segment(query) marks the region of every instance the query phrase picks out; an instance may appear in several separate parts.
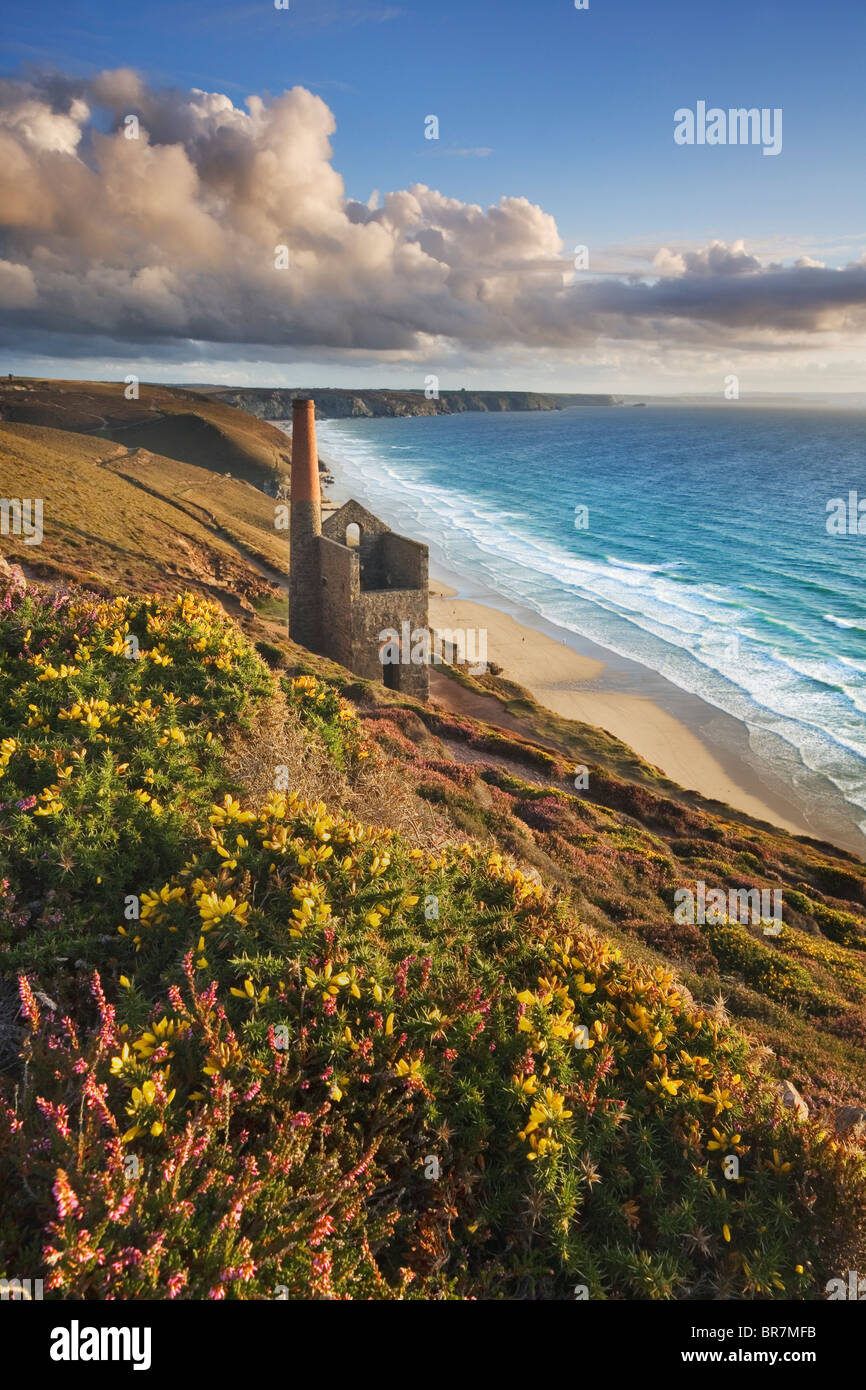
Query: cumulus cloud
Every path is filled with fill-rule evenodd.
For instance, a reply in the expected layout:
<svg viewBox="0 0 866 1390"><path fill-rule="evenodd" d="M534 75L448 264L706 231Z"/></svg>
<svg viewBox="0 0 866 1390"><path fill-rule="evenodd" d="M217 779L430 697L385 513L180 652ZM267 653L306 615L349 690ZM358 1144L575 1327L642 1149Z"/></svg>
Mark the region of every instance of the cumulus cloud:
<svg viewBox="0 0 866 1390"><path fill-rule="evenodd" d="M0 82L0 298L8 340L33 345L53 339L56 351L80 352L84 343L136 345L173 356L181 342L220 345L227 357L253 346L277 352L422 356L433 351L585 350L590 344L668 340L695 348L793 335L857 331L866 318L866 261L832 270L804 255L795 265L764 264L738 241L688 251L659 248L642 273L597 277L573 269L553 217L523 197L505 197L487 209L454 199L422 184L354 202L332 162L333 115L323 100L300 86L269 100L251 95L241 108L222 93L156 91L128 68L84 80L55 76Z"/></svg>

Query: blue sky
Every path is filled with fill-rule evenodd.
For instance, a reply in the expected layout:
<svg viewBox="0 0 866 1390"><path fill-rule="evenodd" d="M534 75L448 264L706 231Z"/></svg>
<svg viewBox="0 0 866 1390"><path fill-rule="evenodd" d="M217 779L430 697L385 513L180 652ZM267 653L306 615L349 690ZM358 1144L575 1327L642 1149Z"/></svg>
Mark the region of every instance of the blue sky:
<svg viewBox="0 0 866 1390"><path fill-rule="evenodd" d="M746 248L764 261L808 255L836 268L860 257L866 246L866 84L863 80L866 22L864 0L730 0L710 6L683 0L593 0L587 11L576 11L571 0L499 1L292 0L288 12L264 3L142 3L124 7L102 0L70 5L48 0L35 10L7 10L0 62L10 76L34 64L84 78L102 70L132 65L154 86L223 92L239 107L250 93L267 96L301 84L322 97L334 114L333 162L353 199L423 183L460 202L488 206L506 195L526 198L553 216L566 248L584 242L596 253L595 270L605 273L631 270L645 247L697 247L745 238ZM673 113L702 99L710 105L783 108L784 150L774 159L754 147L680 148L673 142ZM440 140L424 140L424 117L439 116Z"/></svg>

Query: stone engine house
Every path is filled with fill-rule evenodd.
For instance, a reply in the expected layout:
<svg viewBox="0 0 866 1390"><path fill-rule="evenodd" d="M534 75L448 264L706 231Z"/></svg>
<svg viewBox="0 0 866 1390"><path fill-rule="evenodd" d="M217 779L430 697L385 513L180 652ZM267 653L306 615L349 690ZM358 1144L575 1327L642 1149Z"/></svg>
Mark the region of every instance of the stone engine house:
<svg viewBox="0 0 866 1390"><path fill-rule="evenodd" d="M290 542L289 629L292 640L341 664L361 677L382 681L386 686L425 700L428 694L428 664L411 660L413 640L428 631L428 547L396 533L353 499L322 521L313 400L293 400Z"/></svg>

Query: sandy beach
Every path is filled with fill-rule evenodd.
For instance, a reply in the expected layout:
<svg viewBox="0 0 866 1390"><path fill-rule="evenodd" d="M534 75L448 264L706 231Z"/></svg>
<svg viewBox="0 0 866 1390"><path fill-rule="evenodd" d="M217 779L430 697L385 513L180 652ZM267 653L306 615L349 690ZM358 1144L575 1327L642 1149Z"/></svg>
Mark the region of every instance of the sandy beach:
<svg viewBox="0 0 866 1390"><path fill-rule="evenodd" d="M433 629L475 628L487 630L487 658L501 667L503 675L526 688L538 702L559 715L591 724L612 733L679 784L795 833L816 835L830 832L807 821L781 791L764 786L755 769L731 750L711 746L701 726L709 722L743 727L695 697L676 691L677 715L650 696L611 688L609 663L580 653L561 639L518 621L511 614L460 596L448 583L434 579L430 586L430 616ZM456 682L450 682L446 697L452 709L461 709L463 691Z"/></svg>
<svg viewBox="0 0 866 1390"><path fill-rule="evenodd" d="M502 675L527 689L540 704L562 717L588 723L615 736L681 786L791 832L825 840L864 857L866 840L846 814L832 812L832 795L823 807L796 795L797 768L784 765L783 749L776 763L755 754L746 724L671 683L657 672L557 626L484 587L455 574L431 557L430 620L432 629L484 629L487 633L487 660L502 668ZM472 715L473 698L458 683L439 679L433 697L454 711ZM339 462L319 455L334 477L328 479L325 510L340 506L350 494L341 478ZM474 715L495 722L490 709L482 715L476 708Z"/></svg>

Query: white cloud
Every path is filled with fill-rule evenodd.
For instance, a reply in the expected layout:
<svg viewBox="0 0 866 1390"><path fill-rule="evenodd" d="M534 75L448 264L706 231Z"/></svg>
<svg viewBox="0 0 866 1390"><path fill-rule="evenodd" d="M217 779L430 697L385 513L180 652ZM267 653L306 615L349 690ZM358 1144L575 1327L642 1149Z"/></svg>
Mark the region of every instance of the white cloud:
<svg viewBox="0 0 866 1390"><path fill-rule="evenodd" d="M0 82L0 278L9 341L54 341L56 352L81 352L83 342L161 348L170 357L189 339L239 357L253 344L274 354L368 354L391 360L518 351L605 355L633 344L656 353L795 346L818 335L860 333L866 320L866 260L833 271L804 254L794 265L763 261L738 240L696 248L653 248L642 270L607 275L575 274L552 215L522 197L506 197L486 208L457 200L422 184L353 202L332 162L333 115L323 100L300 86L268 101L252 95L241 108L223 93L154 91L128 68L85 80L62 77ZM275 247L289 247L290 269L275 270ZM126 139L125 117L139 117L139 139Z"/></svg>

